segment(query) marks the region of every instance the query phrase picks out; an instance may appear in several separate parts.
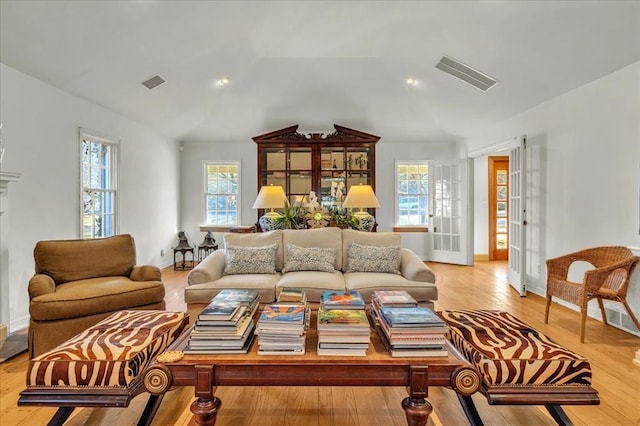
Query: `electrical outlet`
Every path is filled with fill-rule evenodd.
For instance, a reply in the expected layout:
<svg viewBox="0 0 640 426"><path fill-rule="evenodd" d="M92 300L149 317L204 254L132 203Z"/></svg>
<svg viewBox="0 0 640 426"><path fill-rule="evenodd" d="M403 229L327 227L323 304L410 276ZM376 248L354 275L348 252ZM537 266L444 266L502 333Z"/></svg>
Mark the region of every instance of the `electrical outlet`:
<svg viewBox="0 0 640 426"><path fill-rule="evenodd" d="M160 252L160 256L164 256L165 252L164 249L161 249Z"/></svg>

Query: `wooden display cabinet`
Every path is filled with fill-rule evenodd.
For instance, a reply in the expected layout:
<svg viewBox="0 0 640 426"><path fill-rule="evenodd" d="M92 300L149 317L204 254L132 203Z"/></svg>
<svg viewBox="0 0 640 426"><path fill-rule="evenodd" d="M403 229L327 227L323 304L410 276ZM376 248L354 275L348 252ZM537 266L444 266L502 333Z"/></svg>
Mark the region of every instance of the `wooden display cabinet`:
<svg viewBox="0 0 640 426"><path fill-rule="evenodd" d="M344 182L343 201L351 185L370 184L375 192L375 145L380 137L334 124L335 132L327 134L319 133L302 134L297 131L298 125L285 128L251 138L257 144L258 172L258 192L263 185L278 185L283 187L291 204L305 200L310 191L314 191L323 206L330 208L336 205L336 201L332 196L332 185L337 186ZM263 215L261 210L257 216Z"/></svg>

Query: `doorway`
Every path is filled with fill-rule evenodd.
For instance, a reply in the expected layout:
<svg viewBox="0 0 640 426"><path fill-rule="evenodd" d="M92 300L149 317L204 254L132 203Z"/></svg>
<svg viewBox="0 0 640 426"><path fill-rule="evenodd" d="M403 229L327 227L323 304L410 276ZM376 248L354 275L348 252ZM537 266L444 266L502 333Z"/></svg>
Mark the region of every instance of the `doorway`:
<svg viewBox="0 0 640 426"><path fill-rule="evenodd" d="M489 225L488 229L489 233L489 260L508 260L509 246L509 156L488 156L488 185Z"/></svg>

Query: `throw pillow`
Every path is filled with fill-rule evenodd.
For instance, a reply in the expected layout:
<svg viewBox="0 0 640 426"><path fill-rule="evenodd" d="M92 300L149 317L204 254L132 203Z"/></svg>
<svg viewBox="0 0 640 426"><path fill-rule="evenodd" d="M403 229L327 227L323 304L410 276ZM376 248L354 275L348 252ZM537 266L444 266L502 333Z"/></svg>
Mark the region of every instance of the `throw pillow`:
<svg viewBox="0 0 640 426"><path fill-rule="evenodd" d="M226 263L224 273L228 275L237 274L276 274L275 264L277 249L277 243L271 245L256 247L233 246L231 245L226 247Z"/></svg>
<svg viewBox="0 0 640 426"><path fill-rule="evenodd" d="M400 274L399 268L400 262L400 246L372 246L355 243L350 243L347 254L347 265L346 272L374 272Z"/></svg>
<svg viewBox="0 0 640 426"><path fill-rule="evenodd" d="M334 267L337 250L334 248L325 248L315 247L309 248L301 247L288 243L286 247L287 253L287 258L282 273L297 271L311 271L334 272Z"/></svg>

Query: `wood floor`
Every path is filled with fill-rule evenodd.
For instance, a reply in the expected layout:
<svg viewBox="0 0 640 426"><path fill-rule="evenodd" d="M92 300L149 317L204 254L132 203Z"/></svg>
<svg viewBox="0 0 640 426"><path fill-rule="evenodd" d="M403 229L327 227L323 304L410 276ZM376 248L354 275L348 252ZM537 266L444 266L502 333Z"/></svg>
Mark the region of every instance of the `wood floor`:
<svg viewBox="0 0 640 426"><path fill-rule="evenodd" d="M472 308L506 310L574 351L584 355L591 361L593 372L593 385L600 393L600 406L565 407L566 412L576 425L640 425L640 369L630 361L640 346L639 338L591 319L587 320L586 343L579 344L579 313L553 304L548 325L543 324L544 300L536 295L521 298L506 283L506 264L501 262L479 262L473 267L430 264L436 274L439 294L436 309ZM223 426L256 425L346 425L407 425L399 402L406 396L405 388L292 387L243 388L220 387L216 394L223 401L216 425ZM24 353L0 365L0 425L44 425L55 412L55 408L28 408L15 406L19 393L24 388L28 356ZM544 408L523 406L509 407L488 406L480 395L473 397L486 425L551 425L555 424ZM134 399L128 408L76 409L66 425L135 425L147 399L144 394ZM154 425L193 425L189 405L194 398L192 388L171 390L166 396L154 421ZM430 419L430 425L465 425L466 421L454 393L449 389L431 388L428 396L435 410ZM169 268L162 271L167 291L166 298L168 310L184 310L183 290L188 272L175 272Z"/></svg>

